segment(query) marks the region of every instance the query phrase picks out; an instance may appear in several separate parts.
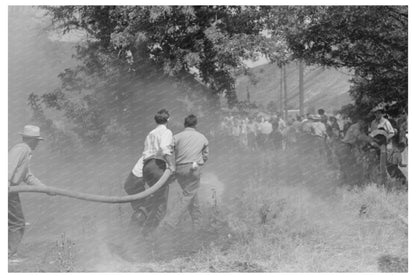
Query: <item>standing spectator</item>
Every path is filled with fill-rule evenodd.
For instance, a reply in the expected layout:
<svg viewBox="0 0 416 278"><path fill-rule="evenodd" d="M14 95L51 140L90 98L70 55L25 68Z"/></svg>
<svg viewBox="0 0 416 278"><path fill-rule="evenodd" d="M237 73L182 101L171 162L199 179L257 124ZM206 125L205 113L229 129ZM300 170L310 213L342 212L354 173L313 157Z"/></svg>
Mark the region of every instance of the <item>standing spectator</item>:
<svg viewBox="0 0 416 278"><path fill-rule="evenodd" d="M283 118L282 118L280 114L278 116L278 131L280 135L281 139L281 146L284 151L286 149L287 139L287 127L286 123Z"/></svg>
<svg viewBox="0 0 416 278"><path fill-rule="evenodd" d="M407 137L408 135L408 125L407 114L405 113L403 113L400 119L399 124L399 142L403 142L407 147L408 141Z"/></svg>
<svg viewBox="0 0 416 278"><path fill-rule="evenodd" d="M271 134L273 130L272 125L269 121L264 119L264 117L262 117L259 126L259 134L258 134L261 148L264 148L268 146L270 141L270 134Z"/></svg>
<svg viewBox="0 0 416 278"><path fill-rule="evenodd" d="M305 122L304 120L301 125L301 131L307 134L313 135L315 134L314 129L314 120L316 120L316 116L315 118L312 114L307 114L307 118Z"/></svg>
<svg viewBox="0 0 416 278"><path fill-rule="evenodd" d="M297 133L301 131L301 124L302 120L303 120L301 116L297 115L296 114L296 119L293 121L292 126Z"/></svg>
<svg viewBox="0 0 416 278"><path fill-rule="evenodd" d="M388 136L387 138L388 140L392 138L394 136L395 132L390 122L385 118L384 119L383 113L384 109L382 107L378 106L371 111L373 111L375 115L375 119L371 122L370 130L371 132L380 129L382 129L387 132Z"/></svg>
<svg viewBox="0 0 416 278"><path fill-rule="evenodd" d="M326 126L328 122L328 116L326 114L324 109L318 109L318 113L321 119L321 122L325 124Z"/></svg>
<svg viewBox="0 0 416 278"><path fill-rule="evenodd" d="M342 140L338 140L334 141L335 145L334 147L335 151L340 167L342 177L341 177L344 182L351 184L359 184L361 181L364 174L363 170L363 166L357 163L358 160L361 156L361 152L362 146L368 143L372 144L372 139L364 133L365 126L365 122L360 118L356 123L352 124Z"/></svg>
<svg viewBox="0 0 416 278"><path fill-rule="evenodd" d="M400 169L399 167L407 167L407 165L402 163L402 152L405 150L406 146L404 143L397 143L399 144L394 144L392 149L387 151L387 171L391 177L396 179L400 181L402 185L406 185L406 177Z"/></svg>
<svg viewBox="0 0 416 278"><path fill-rule="evenodd" d="M241 146L245 149L249 148L248 147L248 143L247 132L248 134L247 127L247 120L246 118L242 118L240 121L240 135L239 139Z"/></svg>
<svg viewBox="0 0 416 278"><path fill-rule="evenodd" d="M257 134L257 122L252 119L254 118L250 117L247 124L247 134L248 146L249 150L254 151L257 149L257 144L256 140Z"/></svg>
<svg viewBox="0 0 416 278"><path fill-rule="evenodd" d="M273 115L271 119L272 129L273 130L271 134L270 133L271 142L273 146L276 150L280 148L282 145L282 137L278 127L279 127L279 115Z"/></svg>
<svg viewBox="0 0 416 278"><path fill-rule="evenodd" d="M201 213L197 194L200 184L201 169L208 159L208 141L205 136L196 130L197 121L197 117L191 114L185 118L184 125L185 129L174 136L175 146L176 168L176 177L178 182L182 189L182 197L180 201L176 203L170 214L163 220L162 229L169 229L177 226L186 210L188 210L191 216L195 229L199 229L201 225Z"/></svg>
<svg viewBox="0 0 416 278"><path fill-rule="evenodd" d="M240 121L236 116L233 120L232 125L232 134L234 138L234 140L237 140L237 142L240 135Z"/></svg>
<svg viewBox="0 0 416 278"><path fill-rule="evenodd" d="M348 130L353 123L352 122L350 117L346 116L344 116L343 119L343 127L342 131L343 137L346 136Z"/></svg>
<svg viewBox="0 0 416 278"><path fill-rule="evenodd" d="M33 175L30 170L30 162L33 152L39 144L39 141L44 139L40 135L40 128L32 125L26 125L21 133L19 133L22 137L22 142L16 145L9 150L8 157L8 180L9 186L17 186L23 182L29 185L39 186L43 186L45 185ZM8 253L9 263L17 263L22 261L24 259L17 257L17 250L25 231L25 220L19 195L19 193L9 193L8 198Z"/></svg>
<svg viewBox="0 0 416 278"><path fill-rule="evenodd" d="M337 119L333 116L329 117L329 127L327 131L329 137L332 138L339 138L340 136L340 127L339 127Z"/></svg>

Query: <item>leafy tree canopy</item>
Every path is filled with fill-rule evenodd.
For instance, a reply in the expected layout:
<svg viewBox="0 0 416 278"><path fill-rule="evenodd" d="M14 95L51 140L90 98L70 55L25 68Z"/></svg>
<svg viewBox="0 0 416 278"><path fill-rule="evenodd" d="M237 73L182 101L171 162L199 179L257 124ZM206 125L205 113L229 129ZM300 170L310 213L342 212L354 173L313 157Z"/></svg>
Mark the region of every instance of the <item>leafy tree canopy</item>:
<svg viewBox="0 0 416 278"><path fill-rule="evenodd" d="M357 110L364 114L380 101L395 101L404 107L407 103L407 67L408 27L406 6L45 6L45 11L50 15L55 26L64 33L79 29L86 35L77 45L75 57L81 62L78 66L67 69L60 74L61 87L40 97L31 97L32 108L41 110L40 101L47 108L61 111L73 123L78 134L85 138L100 139L105 133L109 126L120 127L124 121L120 117L126 109L134 92L128 89L135 81L165 75L181 80L198 80L216 93L226 92L230 104L237 103L235 91L235 74L250 72L245 69L244 59L254 58L261 53L280 66L294 59L302 59L307 63L340 68L344 67L353 69L355 73L350 91L356 103Z"/></svg>
<svg viewBox="0 0 416 278"><path fill-rule="evenodd" d="M56 90L45 94L40 98L32 97L31 103L37 99L48 108L63 111L66 117L78 127L78 133L86 138L101 139L110 118L115 120L120 111L124 111L132 93L127 89L135 80L164 75L171 76L180 80L197 78L215 93L226 92L230 104L237 103L234 85L234 73L245 66L242 60L253 58L269 46L270 41L261 34L264 26L263 10L268 8L237 6L47 6L43 8L51 18L55 27L65 33L75 30L81 30L85 35L76 46L76 57L81 63L76 67L67 69L59 75L62 86ZM113 115L105 117L109 110L113 111ZM39 107L35 102L34 108Z"/></svg>
<svg viewBox="0 0 416 278"><path fill-rule="evenodd" d="M308 63L339 68L346 67L354 70L355 74L350 92L356 103L358 111L365 114L379 102L398 102L407 109L408 65L408 13L407 6L312 6L310 7L278 7L272 10L269 24L276 33L284 36L294 58L303 59Z"/></svg>

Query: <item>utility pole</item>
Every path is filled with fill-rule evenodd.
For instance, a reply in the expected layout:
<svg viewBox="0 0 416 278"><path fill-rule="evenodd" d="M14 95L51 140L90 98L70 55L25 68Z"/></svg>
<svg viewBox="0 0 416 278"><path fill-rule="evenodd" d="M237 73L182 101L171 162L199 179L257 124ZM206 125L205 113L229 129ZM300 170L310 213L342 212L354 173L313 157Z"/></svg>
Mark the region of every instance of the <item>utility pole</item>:
<svg viewBox="0 0 416 278"><path fill-rule="evenodd" d="M282 113L283 113L283 107L284 109L283 102L283 67L281 66L279 66L280 72L279 70L280 75L279 82L280 80L279 87L279 112Z"/></svg>
<svg viewBox="0 0 416 278"><path fill-rule="evenodd" d="M303 62L301 59L299 62L299 110L300 115L304 115L304 67Z"/></svg>

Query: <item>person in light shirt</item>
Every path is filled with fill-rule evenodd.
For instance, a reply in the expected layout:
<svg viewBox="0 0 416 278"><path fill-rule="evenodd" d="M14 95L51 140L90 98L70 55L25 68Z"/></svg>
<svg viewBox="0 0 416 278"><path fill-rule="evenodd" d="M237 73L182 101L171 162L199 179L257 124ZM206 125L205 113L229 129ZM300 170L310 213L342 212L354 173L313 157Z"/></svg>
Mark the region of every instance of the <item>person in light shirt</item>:
<svg viewBox="0 0 416 278"><path fill-rule="evenodd" d="M270 134L272 133L273 129L272 125L270 122L270 121L264 119L264 117L261 117L261 121L258 126L259 128L258 136L259 140L259 145L264 148L269 144L270 140Z"/></svg>
<svg viewBox="0 0 416 278"><path fill-rule="evenodd" d="M173 150L174 146L173 135L171 131L167 127L169 116L169 112L163 109L156 113L154 118L157 125L147 136L145 140L144 149L143 153L126 180L124 187L128 194L136 194L143 191L149 187L153 186L161 177L166 169L170 169L172 175L175 171L175 166ZM143 200L139 200L131 203L134 211L132 217L132 223L135 223L145 237L147 235L156 229L166 213L169 190L169 181L158 190L150 196Z"/></svg>
<svg viewBox="0 0 416 278"><path fill-rule="evenodd" d="M182 190L182 196L175 204L170 212L160 225L161 229L170 230L178 225L187 210L190 214L194 229L199 231L202 221L202 214L197 194L200 186L201 171L208 159L209 150L208 147L208 141L206 137L196 129L197 123L197 117L192 114L186 117L184 121L184 130L174 136L176 165L177 169L176 174L176 178Z"/></svg>
<svg viewBox="0 0 416 278"><path fill-rule="evenodd" d="M38 126L26 125L20 134L22 137L22 142L14 146L9 150L8 157L8 182L9 186L16 186L26 182L27 185L40 186L44 186L44 184L33 175L30 169L30 161L32 156L32 152L35 150L39 143L43 139L40 135L40 129ZM24 216L19 193L9 193L8 198L8 253L9 263L19 263L24 259L17 255L18 247L24 235L26 222Z"/></svg>
<svg viewBox="0 0 416 278"><path fill-rule="evenodd" d="M370 131L372 132L377 130L382 129L386 131L388 135L387 139L390 140L395 134L395 132L389 120L385 119L383 115L383 108L379 107L377 107L373 109L375 115L375 119L371 122Z"/></svg>

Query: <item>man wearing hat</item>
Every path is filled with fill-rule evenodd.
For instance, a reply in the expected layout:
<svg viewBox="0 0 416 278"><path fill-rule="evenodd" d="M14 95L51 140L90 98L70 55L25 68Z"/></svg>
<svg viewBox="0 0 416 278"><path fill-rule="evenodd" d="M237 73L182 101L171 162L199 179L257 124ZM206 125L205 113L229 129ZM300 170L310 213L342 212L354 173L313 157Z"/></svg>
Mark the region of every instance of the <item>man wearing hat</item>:
<svg viewBox="0 0 416 278"><path fill-rule="evenodd" d="M8 159L8 178L9 186L15 186L20 184L23 182L29 185L43 185L31 172L29 167L32 152L38 145L39 141L44 139L40 135L40 131L39 127L31 125L26 125L22 132L18 133L22 136L22 142L16 145L9 150ZM19 258L14 258L17 251L18 246L22 240L25 228L25 221L20 200L18 193L9 193L8 200L8 252L9 262L19 262Z"/></svg>
<svg viewBox="0 0 416 278"><path fill-rule="evenodd" d="M371 111L375 113L375 118L372 122L370 127L370 131L372 132L378 130L383 130L388 133L387 134L387 139L390 140L395 134L395 132L389 120L383 117L383 114L384 108L382 105L378 105Z"/></svg>

